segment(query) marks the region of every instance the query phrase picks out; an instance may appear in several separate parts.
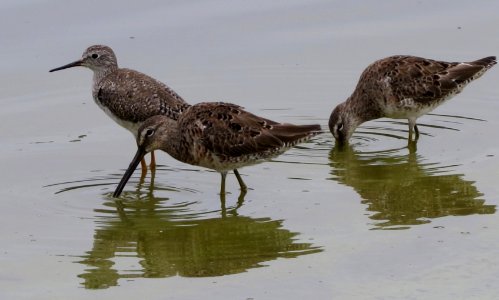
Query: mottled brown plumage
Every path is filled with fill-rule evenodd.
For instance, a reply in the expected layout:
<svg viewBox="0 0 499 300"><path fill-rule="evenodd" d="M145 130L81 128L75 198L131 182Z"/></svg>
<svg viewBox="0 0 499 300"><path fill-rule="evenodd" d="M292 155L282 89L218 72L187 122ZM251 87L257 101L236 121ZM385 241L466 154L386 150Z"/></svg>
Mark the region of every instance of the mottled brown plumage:
<svg viewBox="0 0 499 300"><path fill-rule="evenodd" d="M176 122L164 116L155 116L149 119L140 127L137 138L138 150L135 157L116 190L114 196L119 196L126 183L138 164L139 160L148 152L158 149L163 150L179 161L216 170L222 174L221 196L225 193L225 178L228 171L233 169L243 191L247 189L239 174L237 169L246 166L256 164L280 154L299 143L307 140L321 131L320 125L295 125L278 123L252 114L233 104L217 102L196 104L186 109Z"/></svg>
<svg viewBox="0 0 499 300"><path fill-rule="evenodd" d="M357 127L362 123L377 118L386 117L400 119L409 119L409 138L413 138L411 133L415 130L417 139L419 133L416 124L416 119L432 110L461 91L471 81L478 78L496 63L496 58L492 56L471 62L445 62L410 56L392 56L377 61L368 66L361 75L356 88L350 97L334 109L329 120L329 128L336 140L340 143L347 142Z"/></svg>
<svg viewBox="0 0 499 300"><path fill-rule="evenodd" d="M123 126L131 131L136 137L138 127L140 127L141 123L150 117L156 115L164 115L176 121L180 114L188 105L182 98L164 84L146 75L136 71L128 69L119 69L119 71L109 74L100 80L100 81L94 88L93 94L99 105L109 113L111 113L113 118L132 123L134 126Z"/></svg>
<svg viewBox="0 0 499 300"><path fill-rule="evenodd" d="M102 45L94 45L86 49L81 59L63 66L50 70L51 72L78 66L86 67L94 71L92 93L94 100L101 109L117 123L130 131L136 138L139 126L148 118L157 115L164 115L173 120L177 120L180 113L189 106L179 95L163 83L149 76L134 70L118 67L117 59L113 51L110 47Z"/></svg>

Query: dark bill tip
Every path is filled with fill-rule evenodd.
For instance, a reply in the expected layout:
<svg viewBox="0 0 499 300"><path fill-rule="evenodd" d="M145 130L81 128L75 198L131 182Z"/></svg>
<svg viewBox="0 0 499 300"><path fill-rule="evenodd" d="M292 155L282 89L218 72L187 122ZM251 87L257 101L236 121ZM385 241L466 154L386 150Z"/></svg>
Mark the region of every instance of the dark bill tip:
<svg viewBox="0 0 499 300"><path fill-rule="evenodd" d="M343 134L339 134L341 135L336 139L335 140L335 147L340 150L345 148L347 147L349 143L348 140L346 140Z"/></svg>
<svg viewBox="0 0 499 300"><path fill-rule="evenodd" d="M128 168L123 176L114 193L113 192L113 197L115 198L119 197L123 190L126 184L137 167L143 158L145 156L146 152L145 150L139 147L133 159Z"/></svg>
<svg viewBox="0 0 499 300"><path fill-rule="evenodd" d="M49 72L52 72L61 70L73 67L80 66L82 65L82 61L80 60L73 62L62 66L60 67L49 70Z"/></svg>
<svg viewBox="0 0 499 300"><path fill-rule="evenodd" d="M346 142L341 142L337 141L335 144L334 148L338 150L342 151L348 148L348 143Z"/></svg>

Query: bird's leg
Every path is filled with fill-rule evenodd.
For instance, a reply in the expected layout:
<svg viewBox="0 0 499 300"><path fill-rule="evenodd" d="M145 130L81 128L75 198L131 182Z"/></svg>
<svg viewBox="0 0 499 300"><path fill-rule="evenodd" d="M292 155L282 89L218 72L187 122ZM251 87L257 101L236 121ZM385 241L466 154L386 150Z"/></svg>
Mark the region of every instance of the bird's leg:
<svg viewBox="0 0 499 300"><path fill-rule="evenodd" d="M153 190L154 192L155 175L156 169L151 167L150 172L150 180L148 198L150 199L154 199Z"/></svg>
<svg viewBox="0 0 499 300"><path fill-rule="evenodd" d="M239 209L244 203L244 198L247 193L247 191L245 191L241 190L239 195L238 198L237 204L235 208L232 209L228 212L233 216L238 216L237 209ZM226 215L225 213L225 216L222 212L222 216L225 217Z"/></svg>
<svg viewBox="0 0 499 300"><path fill-rule="evenodd" d="M226 170L225 172L221 172L221 182L220 195L222 198L222 194L225 198L225 183L227 174Z"/></svg>
<svg viewBox="0 0 499 300"><path fill-rule="evenodd" d="M147 173L147 165L144 158L142 158L140 163L141 165L141 179L142 181L145 177Z"/></svg>
<svg viewBox="0 0 499 300"><path fill-rule="evenodd" d="M415 124L414 123L415 138L416 142L419 138L419 133L418 126Z"/></svg>
<svg viewBox="0 0 499 300"><path fill-rule="evenodd" d="M409 141L413 141L413 133L415 133L415 139L417 142L417 140L419 136L419 131L416 125L416 119L411 119L413 118L409 119L408 118L409 126L409 135L408 139Z"/></svg>
<svg viewBox="0 0 499 300"><path fill-rule="evenodd" d="M151 170L155 169L156 165L155 156L154 151L151 151L151 157L150 166Z"/></svg>
<svg viewBox="0 0 499 300"><path fill-rule="evenodd" d="M221 206L222 216L225 217L226 215L226 207L225 188L225 184L227 173L228 172L221 172L221 181L220 196Z"/></svg>
<svg viewBox="0 0 499 300"><path fill-rule="evenodd" d="M247 190L242 190L241 189L240 194L238 198L237 205L235 209L236 209L240 208L243 204L244 202L244 198L247 193Z"/></svg>
<svg viewBox="0 0 499 300"><path fill-rule="evenodd" d="M417 148L417 140L411 141L413 140L409 140L408 143L408 149L410 154L412 154L416 152Z"/></svg>
<svg viewBox="0 0 499 300"><path fill-rule="evenodd" d="M240 185L240 188L242 192L244 192L245 195L247 191L247 187L246 185L242 179L237 169L234 169L233 171ZM243 196L244 198L244 195Z"/></svg>

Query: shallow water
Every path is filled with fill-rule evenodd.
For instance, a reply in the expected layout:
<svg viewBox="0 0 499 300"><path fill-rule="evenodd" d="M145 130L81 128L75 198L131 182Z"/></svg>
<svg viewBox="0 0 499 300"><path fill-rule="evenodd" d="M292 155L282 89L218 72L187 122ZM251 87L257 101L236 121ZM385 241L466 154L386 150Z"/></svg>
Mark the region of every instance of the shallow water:
<svg viewBox="0 0 499 300"><path fill-rule="evenodd" d="M363 69L374 60L394 54L410 54L451 61L468 60L499 54L497 4L488 2L434 1L368 3L323 1L176 1L123 5L119 2L38 1L3 1L0 5L2 47L0 131L1 194L0 209L0 299L108 299L200 299L304 299L495 299L499 291L496 280L499 275L499 222L497 217L499 166L499 144L495 130L499 125L497 116L499 67L495 67L447 103L417 121L422 135L416 145L407 145L408 126L404 120L381 119L362 124L345 150L335 147L326 124L332 109L352 92ZM102 43L113 46L121 65L137 69L164 81L190 102L223 100L237 103L262 116L284 122L321 124L327 132L269 162L240 170L250 190L241 196L234 175L228 176L226 204L222 205L218 195L220 176L214 172L180 163L164 154L157 155L159 166L154 176L141 182L136 172L117 201L111 195L134 154L135 145L131 135L108 119L91 100L91 71L76 68L49 74L48 70L77 59L88 45Z"/></svg>

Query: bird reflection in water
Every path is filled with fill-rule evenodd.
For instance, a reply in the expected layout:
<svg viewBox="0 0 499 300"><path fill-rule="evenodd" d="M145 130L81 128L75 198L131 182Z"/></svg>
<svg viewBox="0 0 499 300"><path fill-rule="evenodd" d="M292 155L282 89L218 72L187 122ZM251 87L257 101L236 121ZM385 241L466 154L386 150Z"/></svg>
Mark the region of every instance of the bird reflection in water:
<svg viewBox="0 0 499 300"><path fill-rule="evenodd" d="M120 280L129 280L137 278L160 278L173 276L200 277L219 276L244 272L249 269L265 266L265 262L281 258L293 258L303 255L321 252L321 248L308 243L296 242L298 233L282 228L282 220L272 220L268 218L253 218L227 213L220 215L212 212L197 214L192 212L188 203L167 203L165 198L156 198L152 195L140 201L131 198L129 193L117 201L110 200L104 204L108 208L95 210L97 227L94 236L93 248L85 253L79 262L89 267L79 277L83 279L85 288L94 289L105 288L118 285Z"/></svg>
<svg viewBox="0 0 499 300"><path fill-rule="evenodd" d="M332 170L333 180L353 188L362 199L362 203L368 205L367 210L374 212L370 217L374 222L375 229L405 229L412 225L430 223L433 218L448 216L464 216L474 214L493 214L496 210L495 205L486 205L484 200L480 198L483 194L479 192L472 181L465 180L463 174L449 174L455 166L443 166L439 163L427 163L423 157L416 154L414 145L409 144L407 148L376 152L364 153L356 152L348 145L334 147L330 153L330 163ZM400 154L407 150L409 154Z"/></svg>

